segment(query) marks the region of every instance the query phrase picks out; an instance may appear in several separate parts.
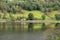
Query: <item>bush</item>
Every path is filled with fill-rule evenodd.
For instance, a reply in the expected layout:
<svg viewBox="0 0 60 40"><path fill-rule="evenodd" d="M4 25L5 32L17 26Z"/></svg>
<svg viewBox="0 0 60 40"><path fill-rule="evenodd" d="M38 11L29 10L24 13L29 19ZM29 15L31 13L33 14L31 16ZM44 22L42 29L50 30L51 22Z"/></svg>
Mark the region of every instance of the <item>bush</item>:
<svg viewBox="0 0 60 40"><path fill-rule="evenodd" d="M45 20L45 15L42 15L42 20Z"/></svg>
<svg viewBox="0 0 60 40"><path fill-rule="evenodd" d="M28 16L28 20L34 20L34 15L31 13L29 13Z"/></svg>
<svg viewBox="0 0 60 40"><path fill-rule="evenodd" d="M15 15L11 14L9 15L11 20L16 20L17 18Z"/></svg>
<svg viewBox="0 0 60 40"><path fill-rule="evenodd" d="M60 20L60 14L56 14L55 16L56 20Z"/></svg>

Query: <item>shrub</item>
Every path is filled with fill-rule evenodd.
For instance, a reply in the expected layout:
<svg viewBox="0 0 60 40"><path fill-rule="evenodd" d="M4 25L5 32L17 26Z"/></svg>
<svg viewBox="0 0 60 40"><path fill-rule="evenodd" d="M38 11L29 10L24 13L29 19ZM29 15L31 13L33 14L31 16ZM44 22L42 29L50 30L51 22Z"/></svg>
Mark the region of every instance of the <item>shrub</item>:
<svg viewBox="0 0 60 40"><path fill-rule="evenodd" d="M56 20L60 20L60 14L56 14L55 16Z"/></svg>
<svg viewBox="0 0 60 40"><path fill-rule="evenodd" d="M31 13L28 14L28 19L30 20L34 20L34 15Z"/></svg>
<svg viewBox="0 0 60 40"><path fill-rule="evenodd" d="M45 20L45 15L42 15L42 20Z"/></svg>

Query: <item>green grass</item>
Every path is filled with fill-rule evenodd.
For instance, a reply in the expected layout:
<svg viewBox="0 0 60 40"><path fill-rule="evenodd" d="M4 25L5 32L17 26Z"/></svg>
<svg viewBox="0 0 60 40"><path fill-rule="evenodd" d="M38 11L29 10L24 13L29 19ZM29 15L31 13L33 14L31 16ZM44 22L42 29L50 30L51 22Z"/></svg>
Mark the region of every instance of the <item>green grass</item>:
<svg viewBox="0 0 60 40"><path fill-rule="evenodd" d="M28 14L31 13L33 13L35 19L42 19L42 17L41 16L45 14L40 11L35 10L31 11L23 10L23 14L21 13L17 13L15 14L11 13L12 17L15 19L22 17L27 18L28 18ZM50 13L50 17L54 18L55 21L55 14L60 13L59 11L53 11L51 12ZM46 20L50 20L52 19L47 16L45 16L46 18ZM8 19L10 18L10 17L8 13L6 15L7 20ZM3 13L0 13L2 15L3 17Z"/></svg>
<svg viewBox="0 0 60 40"><path fill-rule="evenodd" d="M28 14L30 13L34 13L33 14L36 19L42 19L42 17L41 16L45 14L40 11L35 10L33 11L28 11L24 10L24 14L18 14L17 16L28 18ZM52 11L50 14L50 18L51 17L55 19L55 14L60 13L60 12L56 11ZM46 20L52 20L47 16L46 16Z"/></svg>

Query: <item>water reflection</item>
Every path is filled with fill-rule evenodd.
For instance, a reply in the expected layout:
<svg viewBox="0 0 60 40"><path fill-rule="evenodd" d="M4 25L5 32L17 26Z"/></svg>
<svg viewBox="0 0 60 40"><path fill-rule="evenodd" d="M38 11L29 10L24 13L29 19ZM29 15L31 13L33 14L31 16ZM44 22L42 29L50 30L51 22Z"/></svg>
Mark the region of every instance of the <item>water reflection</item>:
<svg viewBox="0 0 60 40"><path fill-rule="evenodd" d="M34 24L33 23L29 23L28 26L28 31L33 31Z"/></svg>
<svg viewBox="0 0 60 40"><path fill-rule="evenodd" d="M40 29L45 30L46 29L45 24L46 23L42 23L42 28Z"/></svg>
<svg viewBox="0 0 60 40"><path fill-rule="evenodd" d="M37 23L39 24L35 23L30 23L22 24L19 22L4 22L6 23L0 22L0 40L18 40L16 39L21 40L53 40L57 39L60 35L60 29L57 29L57 27L60 27L60 23L49 24L47 23L48 24L42 23ZM41 31L40 29L41 29L45 31ZM50 28L50 27L54 27L55 28ZM24 29L29 29L27 30ZM45 28L46 30L44 30ZM23 26L23 27L22 28L22 26ZM46 28L47 28L48 29L46 29ZM37 30L37 31L36 32L36 30ZM29 32L28 33L28 31L29 31Z"/></svg>
<svg viewBox="0 0 60 40"><path fill-rule="evenodd" d="M26 32L28 28L28 31L32 31L37 29L38 30L42 29L43 30L56 27L60 27L60 23L53 23L55 24L49 23L51 24L47 23L48 24L42 23L27 23L23 24L25 23L15 22L0 22L0 31L5 31L3 32L7 31L6 32L12 31L10 32L16 32L14 31L18 32L23 30L24 32L26 29Z"/></svg>

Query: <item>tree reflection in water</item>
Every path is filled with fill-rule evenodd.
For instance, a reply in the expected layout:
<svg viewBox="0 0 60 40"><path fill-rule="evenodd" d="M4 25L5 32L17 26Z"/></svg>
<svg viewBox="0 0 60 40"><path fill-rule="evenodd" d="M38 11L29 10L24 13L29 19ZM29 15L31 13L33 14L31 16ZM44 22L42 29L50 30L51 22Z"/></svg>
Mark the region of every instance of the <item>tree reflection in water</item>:
<svg viewBox="0 0 60 40"><path fill-rule="evenodd" d="M33 23L29 23L28 26L28 31L33 31L34 24Z"/></svg>

